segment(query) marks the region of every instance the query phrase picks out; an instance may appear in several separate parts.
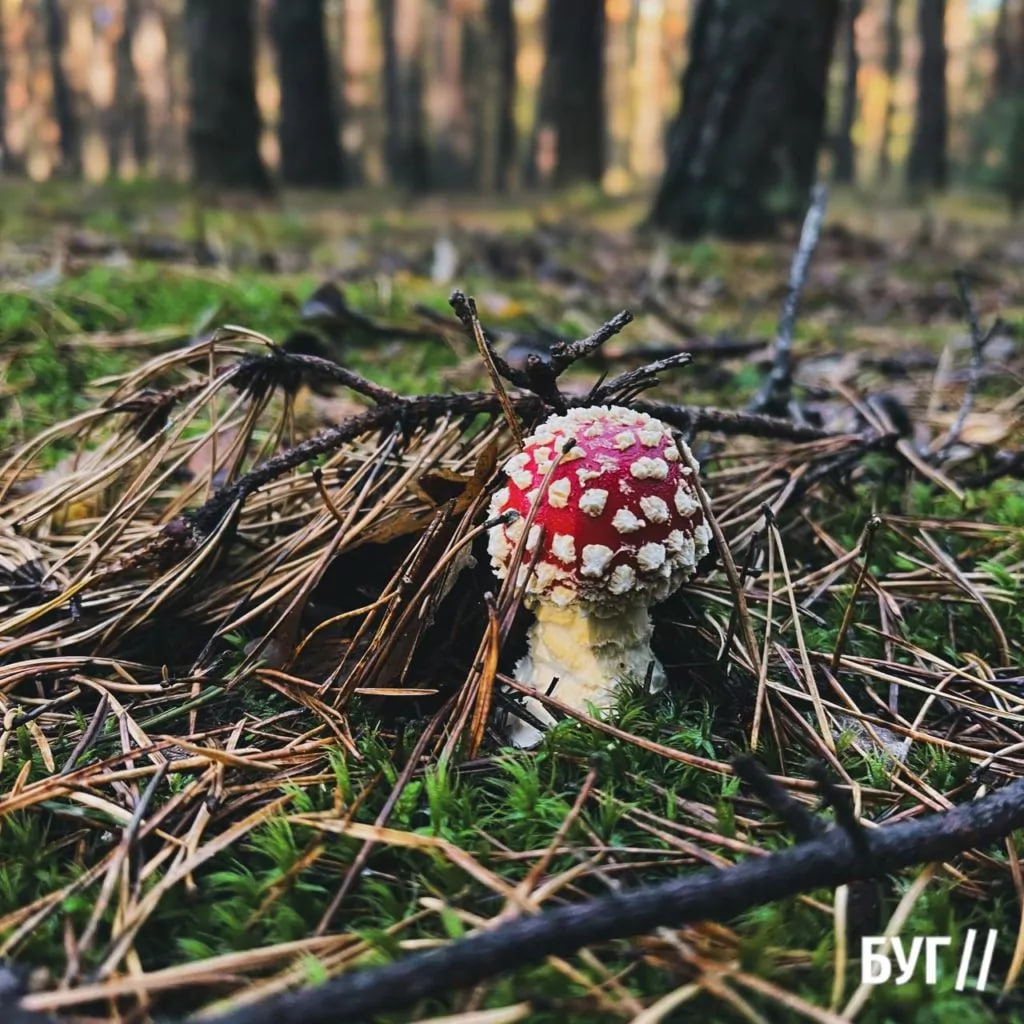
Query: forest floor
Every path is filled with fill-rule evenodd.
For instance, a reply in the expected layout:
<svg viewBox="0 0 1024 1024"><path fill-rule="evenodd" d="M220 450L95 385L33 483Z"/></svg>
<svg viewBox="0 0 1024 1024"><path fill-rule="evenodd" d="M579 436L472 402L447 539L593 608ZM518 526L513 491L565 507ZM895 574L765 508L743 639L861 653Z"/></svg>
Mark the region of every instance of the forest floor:
<svg viewBox="0 0 1024 1024"><path fill-rule="evenodd" d="M814 762L825 765L864 821L892 823L943 809L1024 774L1024 233L996 201L954 195L924 209L851 194L834 197L797 318L792 422L736 423L767 375L797 233L767 243L671 242L635 230L643 205L578 193L519 205L433 200L414 207L372 196L202 210L181 191L125 186L85 190L59 184L0 192L0 956L28 972L26 1007L100 1022L221 1009L454 940L494 921L761 855L793 842L783 825L739 784L729 762L748 749L809 809L818 806ZM497 590L476 527L513 441L495 401L453 415L413 404L396 416L373 387L344 388L268 347L331 361L402 395L490 390L481 358L447 306L453 287L476 297L483 323L513 367L557 339L585 337L624 307L636 320L558 382L567 395L681 349L695 357L643 396L676 406L745 591L740 615L722 557L657 610L655 644L671 684L656 697L628 691L604 719L566 716L534 752L508 750L482 716L523 648L523 612L498 652L482 595ZM750 909L732 920L601 943L375 1019L479 1022L705 1021L1024 1021L1024 888L1018 835L1000 845L848 889L819 891ZM951 936L936 981L861 985L860 935ZM986 991L956 985L958 956L970 928L998 934ZM987 341L973 338L954 274L965 276ZM308 458L296 444L343 425ZM254 471L280 452L300 453L282 468ZM374 407L372 430L343 426ZM434 571L448 557L461 573Z"/></svg>

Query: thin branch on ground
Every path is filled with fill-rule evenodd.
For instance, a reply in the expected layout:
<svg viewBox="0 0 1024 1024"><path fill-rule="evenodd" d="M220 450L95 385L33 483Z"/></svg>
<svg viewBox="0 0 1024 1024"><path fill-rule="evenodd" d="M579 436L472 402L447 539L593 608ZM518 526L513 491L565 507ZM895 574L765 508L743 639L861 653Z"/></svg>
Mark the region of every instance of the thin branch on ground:
<svg viewBox="0 0 1024 1024"><path fill-rule="evenodd" d="M513 369L495 350L485 335L479 318L475 300L457 289L451 293L449 302L456 315L472 337L483 360L492 384L493 389L500 402L504 415L518 447L522 447L523 439L522 428L501 378L517 383L510 374L518 378L520 372Z"/></svg>
<svg viewBox="0 0 1024 1024"><path fill-rule="evenodd" d="M748 754L735 758L732 763L734 771L762 802L779 817L797 840L805 841L822 834L827 828L826 822L797 800L781 785L775 780L753 756Z"/></svg>
<svg viewBox="0 0 1024 1024"><path fill-rule="evenodd" d="M689 364L693 360L690 352L680 352L619 375L608 382L594 386L588 397L595 405L612 402L620 404L631 401L643 391L655 386L658 382L657 373Z"/></svg>
<svg viewBox="0 0 1024 1024"><path fill-rule="evenodd" d="M552 346L550 352L550 365L556 376L559 376L574 363L592 353L625 328L634 318L630 310L622 310L590 335L582 339L558 343Z"/></svg>
<svg viewBox="0 0 1024 1024"><path fill-rule="evenodd" d="M781 416L787 413L792 397L793 369L792 344L800 298L805 287L811 262L819 240L828 198L827 187L818 184L812 191L811 202L804 219L799 244L793 259L774 346L772 369L759 394L751 406L752 411L769 413Z"/></svg>
<svg viewBox="0 0 1024 1024"><path fill-rule="evenodd" d="M992 793L938 814L862 831L863 846L844 828L833 828L816 838L730 868L701 871L682 878L517 919L434 951L409 957L392 964L343 975L316 988L288 994L214 1018L209 1024L343 1024L406 1007L424 998L470 987L488 978L554 956L566 956L594 943L629 937L661 927L704 921L725 921L753 907L800 894L882 876L918 864L939 861L989 845L1024 825L1024 779L1019 779Z"/></svg>
<svg viewBox="0 0 1024 1024"><path fill-rule="evenodd" d="M997 318L987 330L982 331L967 272L959 268L954 274L959 294L970 329L971 355L965 392L959 411L950 429L939 450L939 459L944 458L958 441L968 417L973 409L980 380L985 348L992 337L1002 329L1003 321Z"/></svg>
<svg viewBox="0 0 1024 1024"><path fill-rule="evenodd" d="M327 429L272 457L250 471L233 484L220 490L189 517L192 528L202 537L211 533L230 509L278 477L367 433L401 425L412 426L448 415L495 414L502 411L499 396L488 392L467 392L448 395L437 394L403 398L400 402L377 406ZM743 435L797 441L812 441L838 436L822 429L768 416L705 407L638 401L633 406L678 428L688 436L702 430L717 431L729 435ZM541 413L542 401L534 395L509 397L515 411L527 418ZM570 406L587 405L588 399L571 401Z"/></svg>

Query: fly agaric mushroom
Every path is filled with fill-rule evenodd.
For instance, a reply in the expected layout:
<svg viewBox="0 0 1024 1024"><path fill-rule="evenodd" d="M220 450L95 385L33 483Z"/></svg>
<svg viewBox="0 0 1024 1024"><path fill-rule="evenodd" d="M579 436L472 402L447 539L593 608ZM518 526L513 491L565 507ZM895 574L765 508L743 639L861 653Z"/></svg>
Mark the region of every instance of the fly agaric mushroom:
<svg viewBox="0 0 1024 1024"><path fill-rule="evenodd" d="M653 628L648 610L688 580L707 551L711 533L698 498L692 456L684 462L669 427L652 416L617 406L577 408L545 420L524 442L523 450L504 463L507 484L495 493L488 512L493 518L514 510L519 517L491 528L488 548L494 571L503 580L508 574L534 504L533 516L517 573L517 584L524 587L524 602L534 613L528 652L516 665L515 678L544 694L557 677L555 696L575 708L607 707L624 680L645 681L650 670L652 690L665 686L664 670L649 647ZM517 746L535 746L542 734L517 718L510 726L510 737ZM540 702L529 696L524 703L533 716L548 725L554 720Z"/></svg>

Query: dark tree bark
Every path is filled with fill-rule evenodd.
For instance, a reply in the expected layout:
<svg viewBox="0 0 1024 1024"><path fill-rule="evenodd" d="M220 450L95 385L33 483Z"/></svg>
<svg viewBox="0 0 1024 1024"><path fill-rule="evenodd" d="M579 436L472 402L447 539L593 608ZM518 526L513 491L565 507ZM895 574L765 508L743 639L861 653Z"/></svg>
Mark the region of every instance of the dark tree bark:
<svg viewBox="0 0 1024 1024"><path fill-rule="evenodd" d="M843 22L843 94L839 125L835 140L833 177L836 182L848 184L855 180L855 152L852 134L857 108L857 80L859 68L859 58L856 40L856 23L863 7L862 0L845 0Z"/></svg>
<svg viewBox="0 0 1024 1024"><path fill-rule="evenodd" d="M261 122L255 95L254 53L254 12L251 0L185 0L185 30L189 75L189 123L188 136L194 179L198 184L265 191L269 188L269 180L259 152Z"/></svg>
<svg viewBox="0 0 1024 1024"><path fill-rule="evenodd" d="M271 14L270 26L274 41L281 101L278 135L280 145L282 178L288 184L307 187L327 187L339 185L343 179L338 117L336 111L333 82L324 27L324 0L275 0Z"/></svg>
<svg viewBox="0 0 1024 1024"><path fill-rule="evenodd" d="M947 180L947 132L948 128L945 29L946 0L918 0L917 12L921 51L917 77L918 93L913 135L907 171L909 184L920 187L943 188Z"/></svg>
<svg viewBox="0 0 1024 1024"><path fill-rule="evenodd" d="M1001 7L996 42L997 59L994 86L995 97L1006 120L1006 146L1003 170L1003 185L1013 213L1015 217L1024 206L1024 0L1005 0Z"/></svg>
<svg viewBox="0 0 1024 1024"><path fill-rule="evenodd" d="M553 173L554 181L561 184L583 181L600 182L605 166L604 68L605 4L591 0L548 0L545 26L546 56L540 91L537 130L537 145L551 147L555 162Z"/></svg>
<svg viewBox="0 0 1024 1024"><path fill-rule="evenodd" d="M1002 97L1008 94L1012 84L1013 70L1013 48L1011 34L1010 0L1001 0L993 40L993 47L995 55L995 69L993 78L994 92L997 97Z"/></svg>
<svg viewBox="0 0 1024 1024"><path fill-rule="evenodd" d="M422 28L419 3L414 0L378 0L384 53L384 97L386 128L385 154L391 182L417 192L425 191L430 185L422 94L423 90Z"/></svg>
<svg viewBox="0 0 1024 1024"><path fill-rule="evenodd" d="M111 173L115 175L121 157L124 135L127 130L135 163L141 171L149 165L150 151L148 118L145 98L140 88L132 54L132 48L140 17L140 0L125 0L122 30L116 46L116 77L114 111L114 124L111 131L111 148L110 159Z"/></svg>
<svg viewBox="0 0 1024 1024"><path fill-rule="evenodd" d="M487 27L492 46L493 75L495 82L487 94L493 98L492 116L494 175L484 182L485 187L504 192L511 186L515 170L516 138L515 110L517 41L515 20L512 0L487 0Z"/></svg>
<svg viewBox="0 0 1024 1024"><path fill-rule="evenodd" d="M6 37L3 7L0 3L0 173L8 173L14 169L16 161L8 145L7 134L7 78Z"/></svg>
<svg viewBox="0 0 1024 1024"><path fill-rule="evenodd" d="M466 41L478 51L475 55L467 53L464 64L472 71L473 80L467 87L477 94L474 107L476 125L477 185L484 192L506 191L511 185L515 175L516 131L514 113L516 82L516 31L512 0L487 0L482 22Z"/></svg>
<svg viewBox="0 0 1024 1024"><path fill-rule="evenodd" d="M475 182L481 157L477 135L481 122L486 62L483 51L486 39L480 11L469 11L461 0L434 0L423 43L430 58L427 74L433 99L427 134L430 141L430 181L433 186L449 190L461 190L471 187Z"/></svg>
<svg viewBox="0 0 1024 1024"><path fill-rule="evenodd" d="M66 174L79 175L82 169L81 131L73 97L63 65L64 33L63 18L59 0L43 0L46 41L50 67L53 95L54 115L58 126L60 155L60 170Z"/></svg>
<svg viewBox="0 0 1024 1024"><path fill-rule="evenodd" d="M691 34L691 58L682 80L683 107L669 130L667 164L650 216L651 223L686 238L710 231L735 238L771 234L780 218L799 219L815 178L825 124L827 80L839 11L839 0L760 0L756 5L743 0L701 0Z"/></svg>
<svg viewBox="0 0 1024 1024"><path fill-rule="evenodd" d="M894 100L895 82L902 63L902 41L899 22L900 0L886 0L884 19L885 44L884 67L886 78L886 95L881 134L881 142L879 156L878 175L881 180L887 180L891 171L891 164L889 149L892 121L895 108Z"/></svg>

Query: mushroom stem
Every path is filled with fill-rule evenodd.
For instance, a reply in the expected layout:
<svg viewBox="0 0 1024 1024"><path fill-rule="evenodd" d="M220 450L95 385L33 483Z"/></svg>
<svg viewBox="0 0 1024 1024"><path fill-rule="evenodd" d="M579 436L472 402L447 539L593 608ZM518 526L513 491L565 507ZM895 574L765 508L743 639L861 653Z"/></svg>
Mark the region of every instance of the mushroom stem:
<svg viewBox="0 0 1024 1024"><path fill-rule="evenodd" d="M599 615L575 603L563 608L542 600L535 607L535 620L529 632L529 651L517 664L514 678L545 694L557 676L553 695L574 709L586 711L588 704L604 709L612 703L619 685L627 681L644 682L652 663L651 691L655 692L665 688L665 671L649 646L653 627L646 604L625 602L612 613L603 610ZM531 747L539 743L543 733L522 720L514 719L508 723L510 739L518 747ZM539 700L528 696L523 703L533 716L549 726L555 719Z"/></svg>

